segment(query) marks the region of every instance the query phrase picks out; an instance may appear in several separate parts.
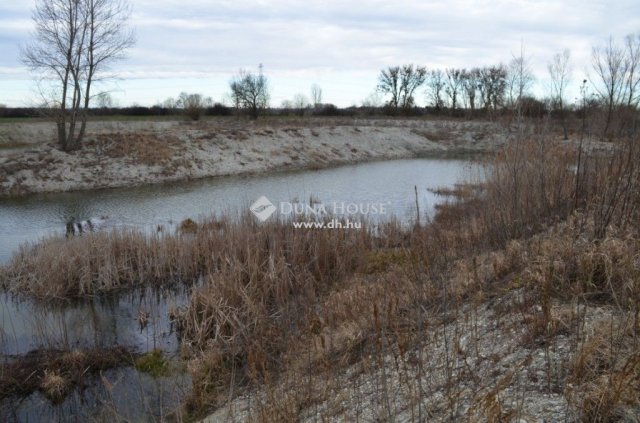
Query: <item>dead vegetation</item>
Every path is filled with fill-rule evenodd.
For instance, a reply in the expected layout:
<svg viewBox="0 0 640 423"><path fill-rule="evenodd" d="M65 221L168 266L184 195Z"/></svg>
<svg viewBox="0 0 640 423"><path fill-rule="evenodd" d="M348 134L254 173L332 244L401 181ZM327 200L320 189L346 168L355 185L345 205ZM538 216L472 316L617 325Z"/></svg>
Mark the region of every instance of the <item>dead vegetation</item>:
<svg viewBox="0 0 640 423"><path fill-rule="evenodd" d="M122 346L106 349L57 351L59 350L35 350L23 356L10 359L8 362L0 364L0 400L13 396L26 396L39 389L48 398L55 403L62 401L75 386L81 385L84 377L107 369L129 365L133 364L134 356Z"/></svg>
<svg viewBox="0 0 640 423"><path fill-rule="evenodd" d="M487 179L481 187L458 188L459 199L440 207L433 224L390 236L398 242L367 253L367 265L345 275L339 284L325 293L303 298L290 290L290 296L278 299L255 293L244 284L213 278L198 289L182 318L185 338L194 343L188 351L194 383L192 410L221 407L213 418L236 421L293 421L321 419L407 421L501 421L538 419L578 421L626 421L640 410L638 359L638 312L640 301L640 245L638 241L638 175L636 139L620 144L613 156L585 155L583 151L556 144L542 137L512 143L487 167ZM258 307L265 312L252 314Z"/></svg>
<svg viewBox="0 0 640 423"><path fill-rule="evenodd" d="M101 154L113 158L126 158L131 160L137 164L142 164L151 166L156 165L164 165L172 161L179 151L182 144L176 137L170 136L159 136L156 134L132 133L117 133L106 135L96 135L95 139L89 140L86 143L89 148L94 148Z"/></svg>
<svg viewBox="0 0 640 423"><path fill-rule="evenodd" d="M179 233L147 235L122 231L67 240L51 239L21 250L4 270L3 280L8 289L42 297L78 296L141 285L199 281L186 308L173 312L183 340L182 352L194 382L186 406L193 417L216 409L220 420L284 422L306 420L460 421L559 420L593 422L628 421L640 411L640 362L638 351L640 296L640 248L639 237L640 147L637 138L622 140L608 153L589 153L578 145L566 146L539 135L512 140L486 167L486 179L447 193L455 197L439 207L432 224L405 229L396 224L358 231L324 231L294 228L287 222L259 224L249 217L186 223ZM49 385L54 392L60 384L53 372Z"/></svg>

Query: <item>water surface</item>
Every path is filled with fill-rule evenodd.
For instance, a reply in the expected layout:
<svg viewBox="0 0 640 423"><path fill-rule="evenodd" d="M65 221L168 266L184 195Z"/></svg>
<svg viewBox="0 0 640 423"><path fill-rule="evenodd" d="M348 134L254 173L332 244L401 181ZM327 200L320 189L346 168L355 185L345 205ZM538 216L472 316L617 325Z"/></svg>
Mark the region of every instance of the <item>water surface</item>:
<svg viewBox="0 0 640 423"><path fill-rule="evenodd" d="M3 199L0 203L0 263L6 262L21 244L36 241L44 236L64 233L66 221L108 216L111 225L141 228L151 228L157 225L171 226L187 217L194 218L211 214L243 210L261 196L266 196L274 203L293 200L308 202L311 197L324 202L387 203L392 214L401 219L411 219L415 213L415 197L414 186L418 186L420 212L429 212L440 198L428 192L428 188L451 186L474 167L469 161L441 159L410 159L359 164L315 171L298 171L256 176L213 178L193 181L133 188L36 195L18 199Z"/></svg>
<svg viewBox="0 0 640 423"><path fill-rule="evenodd" d="M182 219L204 217L212 214L235 213L244 210L259 197L266 196L274 203L293 201L309 203L311 198L324 203L386 204L387 214L378 217L410 221L416 217L416 186L421 214L429 214L442 198L430 193L429 188L450 187L476 169L469 161L438 159L412 159L360 164L316 171L301 171L244 177L217 178L135 188L36 195L18 199L3 200L0 204L0 263L6 263L22 243L35 242L43 237L64 233L66 221L108 216L109 226L152 230L160 224L171 231ZM175 290L147 289L58 304L46 304L16 299L0 292L0 360L14 360L34 349L85 349L121 345L141 354L159 348L169 356L177 357L179 341L169 318L169 309L188 303L190 289L183 287ZM190 380L183 371L169 377L156 379L127 366L89 377L85 387L77 388L60 404L54 406L38 391L26 398L12 398L0 402L0 421L70 421L86 421L93 419L143 421L157 421L180 404L189 391ZM148 317L148 325L141 327L138 318L142 312Z"/></svg>

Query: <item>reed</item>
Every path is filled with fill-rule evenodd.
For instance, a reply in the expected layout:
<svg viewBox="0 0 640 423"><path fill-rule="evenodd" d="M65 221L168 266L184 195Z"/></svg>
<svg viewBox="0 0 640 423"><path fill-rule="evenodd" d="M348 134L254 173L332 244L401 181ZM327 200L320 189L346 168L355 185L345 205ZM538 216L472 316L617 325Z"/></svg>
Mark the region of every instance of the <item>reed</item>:
<svg viewBox="0 0 640 423"><path fill-rule="evenodd" d="M176 233L145 234L129 231L93 234L70 240L54 238L23 248L3 271L2 280L9 289L45 298L89 295L149 284L195 283L188 306L171 312L178 325L194 388L186 404L192 418L217 409L226 420L273 421L328 420L501 421L549 414L551 420L610 421L630 415L640 407L638 345L640 306L640 153L638 138L621 140L605 153L553 142L542 133L513 141L486 165L484 177L445 194L453 194L428 224L405 228L393 223L374 230L367 225L359 231L296 229L288 222L257 223L251 216L185 222Z"/></svg>

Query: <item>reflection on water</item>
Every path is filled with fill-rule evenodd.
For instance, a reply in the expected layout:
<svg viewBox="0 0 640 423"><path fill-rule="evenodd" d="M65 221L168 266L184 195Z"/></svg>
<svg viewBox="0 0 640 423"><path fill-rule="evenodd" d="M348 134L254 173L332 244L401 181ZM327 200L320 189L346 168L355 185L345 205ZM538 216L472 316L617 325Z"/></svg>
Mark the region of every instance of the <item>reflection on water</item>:
<svg viewBox="0 0 640 423"><path fill-rule="evenodd" d="M167 421L167 414L175 411L190 390L191 380L187 374L177 374L170 377L153 378L130 367L105 371L100 375L94 375L87 378L85 387L76 389L60 404L54 405L38 391L25 398L13 398L0 402L0 422L58 422L62 423L73 422L152 422Z"/></svg>
<svg viewBox="0 0 640 423"><path fill-rule="evenodd" d="M169 226L184 219L225 212L235 212L246 207L263 194L274 203L295 200L306 202L311 196L324 202L388 203L397 218L408 218L415 212L415 199L414 186L419 187L420 211L430 211L438 198L426 189L454 185L472 165L468 161L437 159L411 159L360 164L316 171L303 171L245 177L214 178L166 185L158 185L135 188L38 195L20 199L3 199L0 203L0 263L7 261L18 246L27 241L33 241L50 234L64 234L65 222L107 215L113 226L152 228L159 224Z"/></svg>
<svg viewBox="0 0 640 423"><path fill-rule="evenodd" d="M52 234L64 234L65 222L107 215L112 226L151 229L159 225L173 227L183 219L241 210L263 195L275 203L292 200L306 203L312 197L325 203L340 202L370 204L386 203L392 215L401 219L414 219L416 201L414 187L418 187L420 212L430 213L439 199L426 189L453 185L474 168L468 161L455 160L415 159L362 164L318 171L302 171L263 176L219 178L167 185L137 188L41 195L21 199L3 200L0 204L0 263L6 262L21 244ZM169 309L186 304L190 290L184 286L175 290L145 290L66 303L49 305L16 299L0 292L0 360L12 360L34 349L86 349L99 347L126 346L138 352L146 352L158 348L177 359L179 342L169 319ZM111 370L89 377L84 387L77 388L60 404L54 405L37 392L24 399L10 398L0 402L0 421L58 422L77 421L159 421L161 416L174 409L190 390L190 381L185 372L178 372L170 377L155 379L130 367ZM141 313L148 317L148 324L142 328L139 319Z"/></svg>
<svg viewBox="0 0 640 423"><path fill-rule="evenodd" d="M178 339L169 319L169 309L187 304L188 292L183 286L170 289L157 290L149 288L145 290L111 296L102 296L80 301L46 304L12 298L6 294L0 294L0 355L21 355L36 349L91 349L118 345L127 347L139 352L146 352L158 348L170 353L176 352L178 348ZM147 321L141 326L139 317L143 313Z"/></svg>
<svg viewBox="0 0 640 423"><path fill-rule="evenodd" d="M6 294L0 294L0 362L18 360L20 356L36 349L82 350L104 347L125 346L140 354L161 348L176 368L169 376L155 379L130 367L109 370L97 375L88 375L81 386L76 387L61 404L53 404L38 391L25 398L7 398L0 401L0 421L32 422L105 421L164 421L161 417L175 410L190 391L190 379L178 357L179 341L169 316L171 308L186 305L191 290L186 287L176 287L169 289L146 289L64 303L46 304L13 298ZM146 325L141 325L139 317L142 312L146 318Z"/></svg>

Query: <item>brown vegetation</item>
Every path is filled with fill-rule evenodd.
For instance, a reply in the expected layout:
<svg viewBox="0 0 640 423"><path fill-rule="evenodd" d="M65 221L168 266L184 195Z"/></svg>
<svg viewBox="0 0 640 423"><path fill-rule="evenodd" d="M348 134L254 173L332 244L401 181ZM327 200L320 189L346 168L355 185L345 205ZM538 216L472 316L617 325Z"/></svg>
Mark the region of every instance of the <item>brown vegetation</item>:
<svg viewBox="0 0 640 423"><path fill-rule="evenodd" d="M57 351L59 350L36 350L1 365L0 370L0 400L12 396L21 396L28 395L36 390L42 391L44 395L54 402L62 401L75 385L81 384L84 377L102 370L133 364L133 355L123 347L115 347L107 349Z"/></svg>
<svg viewBox="0 0 640 423"><path fill-rule="evenodd" d="M265 289L278 289L282 276L253 286L244 279L214 276L195 292L189 307L182 316L183 334L189 341L194 390L190 405L196 408L227 405L215 416L232 420L297 421L316 417L347 419L369 418L443 421L447 420L502 421L536 412L554 419L609 421L634 414L640 406L637 348L640 281L638 230L638 178L636 140L621 144L613 155L600 156L555 144L543 137L511 143L489 166L483 189L458 190L464 200L441 206L432 226L388 233L387 246L367 252L367 264L343 275L338 284L309 296L299 283L289 286L285 296L264 295ZM548 396L555 398L555 409L544 410ZM308 276L306 285L318 288L318 281ZM532 397L527 401L518 399L521 391ZM227 403L238 394L242 399Z"/></svg>
<svg viewBox="0 0 640 423"><path fill-rule="evenodd" d="M639 233L640 151L637 138L622 140L608 153L592 153L539 136L514 140L486 167L486 180L442 194L457 194L456 199L440 206L432 224L404 229L395 224L355 231L295 229L287 222L260 224L246 215L239 220L186 221L178 233L147 235L135 232L98 233L70 240L52 239L22 250L5 269L4 282L10 289L44 297L87 295L133 285L200 281L185 309L172 312L178 323L194 387L187 406L195 416L216 408L229 420L298 421L308 418L393 420L398 416L410 421L501 421L528 416L579 421L615 421L640 410L640 362L638 354L640 295L640 252ZM54 372L46 386L58 387Z"/></svg>
<svg viewBox="0 0 640 423"><path fill-rule="evenodd" d="M173 137L160 137L156 135L134 134L124 134L119 133L107 135L97 135L94 140L87 141L87 145L95 148L103 154L112 158L129 158L136 164L143 164L151 166L156 165L163 165L172 161L181 145L180 141Z"/></svg>

